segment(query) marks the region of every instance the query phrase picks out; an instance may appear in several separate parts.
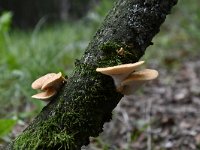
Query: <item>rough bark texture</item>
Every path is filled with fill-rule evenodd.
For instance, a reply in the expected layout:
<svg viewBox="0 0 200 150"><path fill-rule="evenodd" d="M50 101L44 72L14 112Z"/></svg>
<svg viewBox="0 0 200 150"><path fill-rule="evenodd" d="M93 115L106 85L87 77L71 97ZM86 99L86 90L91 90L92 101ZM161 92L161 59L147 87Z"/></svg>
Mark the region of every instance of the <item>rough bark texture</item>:
<svg viewBox="0 0 200 150"><path fill-rule="evenodd" d="M98 136L102 129L104 123L111 120L113 110L123 95L116 92L112 79L108 76L100 74L95 71L97 67L103 67L116 65L120 64L137 62L144 53L147 47L153 43L151 41L154 35L159 32L159 27L164 21L171 8L176 4L177 0L119 0L111 11L110 11L103 24L100 28L87 48L83 56L80 60L76 60L74 73L70 77L68 81L60 91L35 119L25 131L9 145L8 149L20 150L37 149L67 149L76 150L80 149L82 145L88 145L90 136L94 137ZM119 54L115 51L119 49L123 46L124 50L123 56Z"/></svg>

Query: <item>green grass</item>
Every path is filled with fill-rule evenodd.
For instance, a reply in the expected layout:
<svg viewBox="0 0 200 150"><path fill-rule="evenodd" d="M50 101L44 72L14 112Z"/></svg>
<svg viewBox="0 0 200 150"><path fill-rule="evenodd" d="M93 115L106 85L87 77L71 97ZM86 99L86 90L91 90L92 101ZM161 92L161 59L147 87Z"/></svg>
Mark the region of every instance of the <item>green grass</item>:
<svg viewBox="0 0 200 150"><path fill-rule="evenodd" d="M72 72L74 60L80 58L85 49L96 30L106 12L108 11L112 4L110 1L104 0L102 4L96 8L96 11L90 12L84 20L77 22L71 22L61 23L50 26L44 25L46 24L36 26L34 30L27 31L17 30L12 30L9 32L0 32L0 110L0 118L9 118L30 119L40 111L44 105L44 103L37 100L31 99L31 95L37 91L32 90L30 85L32 81L40 76L49 72L63 72L63 74L68 75ZM199 30L200 24L200 9L197 7L200 6L200 1L196 0L192 1L183 0L179 0L178 6L173 10L172 15L168 16L167 20L162 28L158 36L153 39L154 45L149 48L146 52L144 59L148 60L153 59L157 59L167 65L165 60L168 58L172 58L176 59L175 55L180 55L181 59L190 55L197 55L200 41L200 34Z"/></svg>
<svg viewBox="0 0 200 150"><path fill-rule="evenodd" d="M49 72L57 72L61 71L63 74L68 75L72 72L73 68L74 60L81 57L81 56L93 35L94 35L95 31L103 17L102 16L108 11L112 4L112 2L103 1L101 5L98 6L94 9L97 11L91 11L82 21L74 22L70 22L60 23L53 25L49 26L45 24L38 23L34 30L27 31L17 30L12 30L8 33L9 32L3 32L0 37L0 80L0 118L9 118L15 115L19 117L19 115L24 116L24 113L20 112L26 110L22 107L31 107L26 105L33 103L35 107L28 111L40 111L45 104L39 101L31 99L31 95L35 93L30 86L32 81L40 76ZM35 114L33 113L25 113L28 114ZM8 25L5 23L7 28Z"/></svg>
<svg viewBox="0 0 200 150"><path fill-rule="evenodd" d="M0 89L1 94L0 101L0 107L4 106L4 110L7 107L11 108L10 103L14 109L21 106L21 101L30 101L39 106L38 101L29 99L34 92L30 87L32 81L41 75L45 74L49 72L57 72L61 71L65 74L69 74L73 68L73 62L75 58L79 58L83 52L89 41L92 35L92 30L85 25L81 24L71 23L73 24L61 24L57 26L50 27L42 29L38 32L35 31L31 32L12 31L10 34L5 36L5 41L1 49L0 64L0 78L2 79L0 83L1 88ZM1 118L3 113L2 111L0 114Z"/></svg>

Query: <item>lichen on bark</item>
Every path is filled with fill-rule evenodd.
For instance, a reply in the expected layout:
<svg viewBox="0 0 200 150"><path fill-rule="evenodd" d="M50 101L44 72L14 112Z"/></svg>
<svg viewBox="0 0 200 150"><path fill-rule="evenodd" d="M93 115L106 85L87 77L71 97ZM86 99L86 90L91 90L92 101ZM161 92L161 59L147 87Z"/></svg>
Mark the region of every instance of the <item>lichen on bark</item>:
<svg viewBox="0 0 200 150"><path fill-rule="evenodd" d="M69 78L66 84L61 89L57 95L53 97L51 102L47 105L28 127L6 148L9 149L19 150L48 149L56 149L77 150L81 148L81 146L89 144L89 136L96 137L103 131L102 128L104 123L110 121L112 117L112 111L116 106L122 97L123 95L116 91L112 78L108 76L100 74L95 71L97 67L103 67L116 65L120 64L137 62L144 54L146 48L152 44L151 40L159 30L160 25L164 22L166 16L170 11L172 7L176 4L177 0L119 0L110 12L88 46L83 56L80 60L76 60L74 72ZM119 55L117 51L123 46L124 51L124 55Z"/></svg>

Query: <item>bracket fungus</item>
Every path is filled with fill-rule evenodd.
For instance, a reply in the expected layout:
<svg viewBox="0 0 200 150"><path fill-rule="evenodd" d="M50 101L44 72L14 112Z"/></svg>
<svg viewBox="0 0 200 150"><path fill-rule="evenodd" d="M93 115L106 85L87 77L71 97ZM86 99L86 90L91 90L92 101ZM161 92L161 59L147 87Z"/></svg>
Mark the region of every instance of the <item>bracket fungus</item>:
<svg viewBox="0 0 200 150"><path fill-rule="evenodd" d="M134 63L130 64L126 64L115 66L103 68L97 68L96 71L106 75L108 75L112 77L114 81L117 91L125 95L130 95L134 93L134 92L139 86L148 81L157 78L158 74L159 73L155 70L149 69L145 69L138 71L137 71L139 66L140 67L144 62L145 61L141 61Z"/></svg>
<svg viewBox="0 0 200 150"><path fill-rule="evenodd" d="M57 74L55 73L49 73L39 78L32 83L31 87L34 89L41 89L45 81L49 79L50 78L51 78Z"/></svg>
<svg viewBox="0 0 200 150"><path fill-rule="evenodd" d="M48 87L53 87L55 89L59 88L61 85L63 83L67 80L63 77L61 72L59 72L59 73L54 75L50 78L46 79L44 83L41 88L41 90L44 90L50 88Z"/></svg>
<svg viewBox="0 0 200 150"><path fill-rule="evenodd" d="M117 89L119 90L121 82L125 79L137 68L144 63L144 61L140 61L135 63L129 64L124 64L116 66L103 68L97 68L96 71L106 75L108 75L112 77L114 81L114 83Z"/></svg>
<svg viewBox="0 0 200 150"><path fill-rule="evenodd" d="M46 91L33 95L32 98L44 100L48 99L54 95L55 95L57 91L54 89L47 89Z"/></svg>
<svg viewBox="0 0 200 150"><path fill-rule="evenodd" d="M158 72L156 70L150 69L146 69L142 70L133 72L128 78L127 78L121 83L122 89L121 93L125 95L132 95L139 86L146 82L154 79L158 77Z"/></svg>
<svg viewBox="0 0 200 150"><path fill-rule="evenodd" d="M42 100L47 100L56 94L59 89L64 82L66 82L66 79L63 77L61 72L57 73L58 74L54 73L49 73L39 78L33 82L31 86L32 86L33 89L38 89L43 91L43 92L33 95L32 98L34 98Z"/></svg>

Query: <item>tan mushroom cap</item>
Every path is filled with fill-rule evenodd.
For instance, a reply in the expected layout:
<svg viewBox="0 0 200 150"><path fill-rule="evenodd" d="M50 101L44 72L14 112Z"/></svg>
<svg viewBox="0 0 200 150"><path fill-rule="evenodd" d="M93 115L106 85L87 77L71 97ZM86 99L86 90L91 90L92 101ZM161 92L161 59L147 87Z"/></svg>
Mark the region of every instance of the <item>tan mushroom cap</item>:
<svg viewBox="0 0 200 150"><path fill-rule="evenodd" d="M61 84L65 81L67 80L63 77L61 72L60 72L56 74L52 76L52 77L47 79L44 83L41 88L41 90L44 90L51 87L56 89L56 88L60 87Z"/></svg>
<svg viewBox="0 0 200 150"><path fill-rule="evenodd" d="M32 98L43 100L47 100L48 99L56 94L56 90L54 89L47 89L46 91L33 95Z"/></svg>
<svg viewBox="0 0 200 150"><path fill-rule="evenodd" d="M158 71L151 69L143 69L145 70L137 71L131 74L128 78L123 81L121 85L123 86L126 85L133 83L131 82L141 81L145 81L152 80L158 77Z"/></svg>
<svg viewBox="0 0 200 150"><path fill-rule="evenodd" d="M132 72L137 68L145 62L143 61L139 61L139 62L128 64L124 64L116 66L103 68L97 68L96 70L97 72L101 72L102 74L111 75L115 75L119 74L130 73Z"/></svg>
<svg viewBox="0 0 200 150"><path fill-rule="evenodd" d="M55 73L49 73L39 78L32 83L31 87L34 89L41 89L44 83L47 79L51 78L57 74Z"/></svg>

